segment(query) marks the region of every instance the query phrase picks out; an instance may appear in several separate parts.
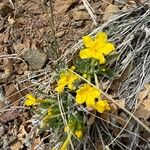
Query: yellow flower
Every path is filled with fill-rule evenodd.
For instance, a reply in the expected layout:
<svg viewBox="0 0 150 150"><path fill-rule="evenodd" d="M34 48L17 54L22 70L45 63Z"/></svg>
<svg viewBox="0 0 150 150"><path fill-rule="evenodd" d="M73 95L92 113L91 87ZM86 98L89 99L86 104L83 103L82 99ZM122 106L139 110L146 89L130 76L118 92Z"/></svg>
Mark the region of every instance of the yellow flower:
<svg viewBox="0 0 150 150"><path fill-rule="evenodd" d="M99 100L95 105L94 109L95 108L99 113L102 113L106 110L110 110L110 107L107 101L105 100Z"/></svg>
<svg viewBox="0 0 150 150"><path fill-rule="evenodd" d="M83 78L87 78L87 74L85 72L82 76Z"/></svg>
<svg viewBox="0 0 150 150"><path fill-rule="evenodd" d="M77 130L76 129L75 134L77 137L77 138L81 139L83 136L83 132L81 130Z"/></svg>
<svg viewBox="0 0 150 150"><path fill-rule="evenodd" d="M64 128L64 132L68 132L70 130L69 126L67 126Z"/></svg>
<svg viewBox="0 0 150 150"><path fill-rule="evenodd" d="M55 90L59 93L63 92L65 86L69 86L67 87L71 90L73 90L73 86L74 88L73 83L73 82L78 79L78 76L72 72L70 71L66 71L66 72L61 74L60 77L59 81L58 82L57 86ZM71 69L72 70L76 69L75 68L74 65Z"/></svg>
<svg viewBox="0 0 150 150"><path fill-rule="evenodd" d="M47 115L43 118L43 122L47 123L50 119L53 115L54 117L54 110L51 108L49 108L47 112Z"/></svg>
<svg viewBox="0 0 150 150"><path fill-rule="evenodd" d="M32 94L27 94L26 96L26 100L24 101L24 105L29 106L35 105L39 102L38 101Z"/></svg>
<svg viewBox="0 0 150 150"><path fill-rule="evenodd" d="M86 102L86 105L90 107L94 107L95 105L95 98L98 98L100 96L101 92L95 88L90 86L89 84L85 84L76 91L77 95L76 96L76 103L79 104L84 104L82 103Z"/></svg>
<svg viewBox="0 0 150 150"><path fill-rule="evenodd" d="M107 37L106 33L102 32L101 32L97 34L94 40L89 36L84 36L83 38L83 42L86 47L86 48L80 51L80 54L79 54L82 59L90 58L94 58L98 60L99 60L100 64L104 64L106 61L104 56L108 55L109 54L113 51L115 50L115 48L113 44L107 41Z"/></svg>

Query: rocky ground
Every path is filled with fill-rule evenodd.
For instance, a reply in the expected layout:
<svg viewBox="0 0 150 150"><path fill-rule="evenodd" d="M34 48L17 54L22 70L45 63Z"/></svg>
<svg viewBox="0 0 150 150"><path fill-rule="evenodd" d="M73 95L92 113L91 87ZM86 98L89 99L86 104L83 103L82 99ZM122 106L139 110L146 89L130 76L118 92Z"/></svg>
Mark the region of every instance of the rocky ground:
<svg viewBox="0 0 150 150"><path fill-rule="evenodd" d="M117 12L126 11L132 7L135 7L136 3L132 0L123 0L120 2L113 0L107 0L103 1L95 0L88 0L95 12L96 20L95 24L87 11L82 1L83 0L56 0L50 3L50 0L0 0L0 86L0 149L10 149L14 150L21 149L27 149L30 144L28 141L33 138L31 149L35 149L36 143L43 143L46 150L46 141L40 139L46 135L39 135L31 131L36 130L31 127L30 114L26 108L22 106L23 96L31 90L32 84L30 79L34 80L44 68L48 69L52 68L53 62L78 41L82 36L87 34L108 19L113 13Z"/></svg>

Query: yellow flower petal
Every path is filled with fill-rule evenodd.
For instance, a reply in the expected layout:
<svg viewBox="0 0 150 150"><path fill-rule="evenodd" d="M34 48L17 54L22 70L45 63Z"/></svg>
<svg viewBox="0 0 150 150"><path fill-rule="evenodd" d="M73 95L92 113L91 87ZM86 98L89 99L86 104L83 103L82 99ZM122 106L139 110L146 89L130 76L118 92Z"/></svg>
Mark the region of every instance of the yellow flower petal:
<svg viewBox="0 0 150 150"><path fill-rule="evenodd" d="M93 87L91 89L91 95L92 97L96 97L96 98L100 96L101 93L100 90L97 89Z"/></svg>
<svg viewBox="0 0 150 150"><path fill-rule="evenodd" d="M95 98L91 98L93 99L86 99L86 105L89 107L94 107L95 105Z"/></svg>
<svg viewBox="0 0 150 150"><path fill-rule="evenodd" d="M110 106L107 101L108 100L102 100L104 101L106 110L110 110Z"/></svg>
<svg viewBox="0 0 150 150"><path fill-rule="evenodd" d="M26 101L25 99L24 105L29 106L35 105L36 103L37 102L31 99L27 99Z"/></svg>
<svg viewBox="0 0 150 150"><path fill-rule="evenodd" d="M103 48L102 46L101 50L104 55L108 55L109 54L113 51L115 50L114 44L110 43L107 43Z"/></svg>
<svg viewBox="0 0 150 150"><path fill-rule="evenodd" d="M95 105L95 109L100 113L102 113L106 110L110 110L110 107L106 100L99 100Z"/></svg>
<svg viewBox="0 0 150 150"><path fill-rule="evenodd" d="M76 129L75 134L77 137L77 138L81 139L83 136L83 132L81 130L77 130Z"/></svg>
<svg viewBox="0 0 150 150"><path fill-rule="evenodd" d="M93 58L98 59L100 64L104 64L106 61L105 57L104 56L101 52L98 53L93 56Z"/></svg>
<svg viewBox="0 0 150 150"><path fill-rule="evenodd" d="M70 129L67 125L64 129L64 132L69 132L70 130Z"/></svg>
<svg viewBox="0 0 150 150"><path fill-rule="evenodd" d="M76 66L73 66L69 69L74 70L76 69Z"/></svg>
<svg viewBox="0 0 150 150"><path fill-rule="evenodd" d="M81 92L77 92L76 98L76 102L79 106L79 104L83 104L86 100L86 96L82 94L79 93Z"/></svg>
<svg viewBox="0 0 150 150"><path fill-rule="evenodd" d="M94 42L92 38L89 36L84 36L83 39L83 44L87 47L91 47L92 46Z"/></svg>
<svg viewBox="0 0 150 150"><path fill-rule="evenodd" d="M26 99L35 99L35 98L32 94L28 94L24 97L26 97Z"/></svg>
<svg viewBox="0 0 150 150"><path fill-rule="evenodd" d="M91 58L92 58L92 53L94 53L90 50L92 49L87 48L82 50L81 50L79 54L79 55L82 59Z"/></svg>
<svg viewBox="0 0 150 150"><path fill-rule="evenodd" d="M55 91L59 92L57 93L62 93L64 89L64 86L59 86L55 88Z"/></svg>
<svg viewBox="0 0 150 150"><path fill-rule="evenodd" d="M87 78L87 74L85 72L82 76L83 78Z"/></svg>
<svg viewBox="0 0 150 150"><path fill-rule="evenodd" d="M107 42L107 34L105 32L101 32L97 34L95 40L97 40L101 43L103 43Z"/></svg>

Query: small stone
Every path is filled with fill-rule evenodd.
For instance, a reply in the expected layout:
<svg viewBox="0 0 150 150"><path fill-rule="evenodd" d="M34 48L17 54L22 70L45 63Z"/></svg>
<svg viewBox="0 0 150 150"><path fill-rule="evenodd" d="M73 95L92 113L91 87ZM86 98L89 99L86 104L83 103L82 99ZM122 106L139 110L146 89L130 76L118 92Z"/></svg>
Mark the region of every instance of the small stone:
<svg viewBox="0 0 150 150"><path fill-rule="evenodd" d="M89 20L89 16L87 12L83 11L75 11L74 13L73 11L73 15L72 13L74 20L78 21L81 20Z"/></svg>
<svg viewBox="0 0 150 150"><path fill-rule="evenodd" d="M67 11L77 4L79 1L80 0L60 0L62 1L58 0L55 0L54 7L57 11L58 14L63 13Z"/></svg>
<svg viewBox="0 0 150 150"><path fill-rule="evenodd" d="M13 64L11 60L11 59L6 58L6 59L3 60L3 73L1 73L0 78L0 80L6 79L10 77L14 71L13 67L12 63Z"/></svg>
<svg viewBox="0 0 150 150"><path fill-rule="evenodd" d="M47 60L47 56L42 50L38 49L34 49L36 48L32 49L24 49L22 52L22 57L23 57L25 61L27 61L30 66L34 69L36 70L37 69L41 69L45 64Z"/></svg>
<svg viewBox="0 0 150 150"><path fill-rule="evenodd" d="M15 43L14 45L13 43L13 48L17 54L18 51L18 53L22 50L27 47L25 44L19 43Z"/></svg>
<svg viewBox="0 0 150 150"><path fill-rule="evenodd" d="M61 31L57 33L56 32L56 36L57 38L61 38L63 35L64 37L65 31Z"/></svg>
<svg viewBox="0 0 150 150"><path fill-rule="evenodd" d="M115 5L111 4L109 4L106 8L104 12L103 19L103 20L107 20L115 13L119 12L120 9Z"/></svg>
<svg viewBox="0 0 150 150"><path fill-rule="evenodd" d="M86 10L85 6L83 5L82 5L80 7L79 5L79 10L83 10L81 11Z"/></svg>
<svg viewBox="0 0 150 150"><path fill-rule="evenodd" d="M128 11L128 10L127 6L124 6L121 10L124 12Z"/></svg>
<svg viewBox="0 0 150 150"><path fill-rule="evenodd" d="M74 28L78 28L83 26L84 25L84 21L82 19L81 21L76 21L71 23L73 24L71 24Z"/></svg>

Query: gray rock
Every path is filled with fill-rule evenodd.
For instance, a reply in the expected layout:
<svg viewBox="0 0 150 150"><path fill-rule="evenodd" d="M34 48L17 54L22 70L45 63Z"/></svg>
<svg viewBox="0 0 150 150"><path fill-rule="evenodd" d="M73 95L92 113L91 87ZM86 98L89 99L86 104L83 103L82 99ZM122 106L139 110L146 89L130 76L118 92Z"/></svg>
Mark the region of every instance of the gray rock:
<svg viewBox="0 0 150 150"><path fill-rule="evenodd" d="M82 20L80 21L75 21L70 24L75 28L78 28L84 26L84 21Z"/></svg>
<svg viewBox="0 0 150 150"><path fill-rule="evenodd" d="M32 68L36 70L37 69L41 69L45 64L48 58L47 56L42 50L38 49L24 49L22 52L22 56L25 61L28 62L28 63Z"/></svg>

